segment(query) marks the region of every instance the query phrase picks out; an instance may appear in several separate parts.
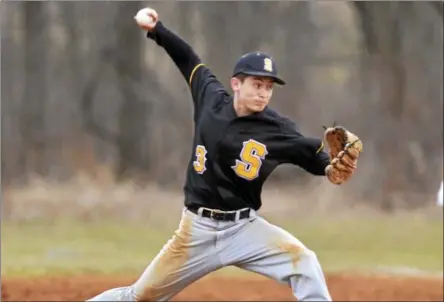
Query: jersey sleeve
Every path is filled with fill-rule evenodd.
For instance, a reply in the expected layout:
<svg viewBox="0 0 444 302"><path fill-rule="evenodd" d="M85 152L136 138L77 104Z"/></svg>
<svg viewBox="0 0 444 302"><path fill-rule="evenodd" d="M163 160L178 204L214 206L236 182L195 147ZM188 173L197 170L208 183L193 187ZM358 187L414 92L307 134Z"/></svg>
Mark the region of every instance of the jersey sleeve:
<svg viewBox="0 0 444 302"><path fill-rule="evenodd" d="M176 34L165 26L162 22L158 21L154 30L147 32L147 38L155 41L159 46L163 47L180 71L183 76L186 80L190 88L193 100L195 112L195 118L199 115L204 105L208 104L220 99L218 96L222 93L226 93L222 85L205 65L189 44Z"/></svg>
<svg viewBox="0 0 444 302"><path fill-rule="evenodd" d="M325 169L330 162L329 155L324 150L324 145L322 139L313 137L307 137L302 134L296 124L288 121L282 125L282 131L284 139L283 156L283 161L286 163L290 163L298 166L310 173L314 175L325 175Z"/></svg>
<svg viewBox="0 0 444 302"><path fill-rule="evenodd" d="M225 89L222 84L211 71L204 63L198 63L193 69L190 76L188 83L190 88L193 101L195 108L195 112L199 113L204 106L213 104L220 100L221 95L226 95L227 93Z"/></svg>

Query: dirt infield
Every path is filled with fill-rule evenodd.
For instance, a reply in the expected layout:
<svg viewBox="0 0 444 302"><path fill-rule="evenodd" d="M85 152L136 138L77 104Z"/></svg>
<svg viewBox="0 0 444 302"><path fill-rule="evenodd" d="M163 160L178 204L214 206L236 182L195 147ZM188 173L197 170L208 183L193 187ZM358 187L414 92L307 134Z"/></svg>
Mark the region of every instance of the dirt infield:
<svg viewBox="0 0 444 302"><path fill-rule="evenodd" d="M327 275L330 289L334 300L349 301L376 300L407 301L443 301L443 280L438 278L413 278L391 276L387 277L344 274ZM135 279L130 277L116 277L78 276L78 277L23 279L16 279L2 278L2 301L25 301L52 300L77 301L89 298L109 288L122 286L131 283ZM270 300L289 301L293 300L290 289L273 281L260 277L249 280L245 279L235 279L207 276L187 288L173 299L177 301L182 300L205 301L243 301L247 300L262 301Z"/></svg>

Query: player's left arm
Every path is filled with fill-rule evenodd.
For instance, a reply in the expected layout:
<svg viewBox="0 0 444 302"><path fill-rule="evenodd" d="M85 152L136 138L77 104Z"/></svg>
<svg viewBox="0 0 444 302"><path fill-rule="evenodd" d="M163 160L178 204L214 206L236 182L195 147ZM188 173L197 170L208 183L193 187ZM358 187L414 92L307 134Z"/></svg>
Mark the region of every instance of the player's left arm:
<svg viewBox="0 0 444 302"><path fill-rule="evenodd" d="M282 138L281 142L282 146L280 149L282 153L282 158L284 163L290 163L299 166L311 174L321 176L325 175L325 169L330 163L329 155L324 150L324 144L322 139L311 137L307 137L302 134L298 126L290 120L284 119L281 124Z"/></svg>
<svg viewBox="0 0 444 302"><path fill-rule="evenodd" d="M294 123L288 122L283 126L284 140L286 146L283 150L286 161L299 166L311 174L321 176L327 176L330 182L337 184L341 184L348 180L355 171L359 154L362 150L362 143L359 151L355 152L353 145L345 143L337 152L333 151L331 142L327 140L330 150L328 153L324 150L324 143L321 138L307 137L302 134ZM355 142L357 137L348 137Z"/></svg>
<svg viewBox="0 0 444 302"><path fill-rule="evenodd" d="M293 139L289 140L290 156L289 154L290 162L299 166L308 172L314 175L319 176L325 176L327 167L330 163L330 159L328 154L324 150L324 145L322 140L317 138L311 137L306 137L300 133L296 133Z"/></svg>
<svg viewBox="0 0 444 302"><path fill-rule="evenodd" d="M302 167L310 173L314 175L321 176L327 175L325 171L327 167L330 163L330 159L328 153L324 151L324 145L322 141L321 141L319 145L318 139L314 138L313 139L317 142L314 142L315 147L316 146L320 145L313 156L308 156L307 160L304 162L302 162Z"/></svg>

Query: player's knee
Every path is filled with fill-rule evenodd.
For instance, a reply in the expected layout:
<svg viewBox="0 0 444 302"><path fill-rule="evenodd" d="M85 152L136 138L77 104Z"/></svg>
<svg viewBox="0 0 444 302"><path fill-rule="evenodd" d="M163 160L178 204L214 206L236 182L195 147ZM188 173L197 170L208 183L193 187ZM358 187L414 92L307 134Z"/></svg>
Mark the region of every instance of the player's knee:
<svg viewBox="0 0 444 302"><path fill-rule="evenodd" d="M318 270L320 265L319 262L317 255L315 252L309 249L304 249L300 255L298 268L304 272L309 272L314 270Z"/></svg>
<svg viewBox="0 0 444 302"><path fill-rule="evenodd" d="M297 243L293 243L283 244L280 247L290 258L292 262L295 269L308 266L309 267L318 262L318 259L316 253L305 246ZM301 269L304 270L306 269Z"/></svg>
<svg viewBox="0 0 444 302"><path fill-rule="evenodd" d="M317 255L313 250L307 249L303 252L305 253L305 257L311 261L316 261L317 263L318 259Z"/></svg>
<svg viewBox="0 0 444 302"><path fill-rule="evenodd" d="M316 253L313 251L309 249L306 249L304 252L304 257L309 264L312 265L318 265L319 261Z"/></svg>

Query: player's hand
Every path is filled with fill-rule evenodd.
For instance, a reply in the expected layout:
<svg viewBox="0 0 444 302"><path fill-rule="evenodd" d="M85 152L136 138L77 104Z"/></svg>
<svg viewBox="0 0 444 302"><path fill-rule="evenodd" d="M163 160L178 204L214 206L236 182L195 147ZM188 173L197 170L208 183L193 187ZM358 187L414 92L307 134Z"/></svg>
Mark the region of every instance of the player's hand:
<svg viewBox="0 0 444 302"><path fill-rule="evenodd" d="M140 10L139 10L134 18L139 27L145 30L150 31L154 29L156 25L158 20L158 16L157 12L153 9L148 7Z"/></svg>

